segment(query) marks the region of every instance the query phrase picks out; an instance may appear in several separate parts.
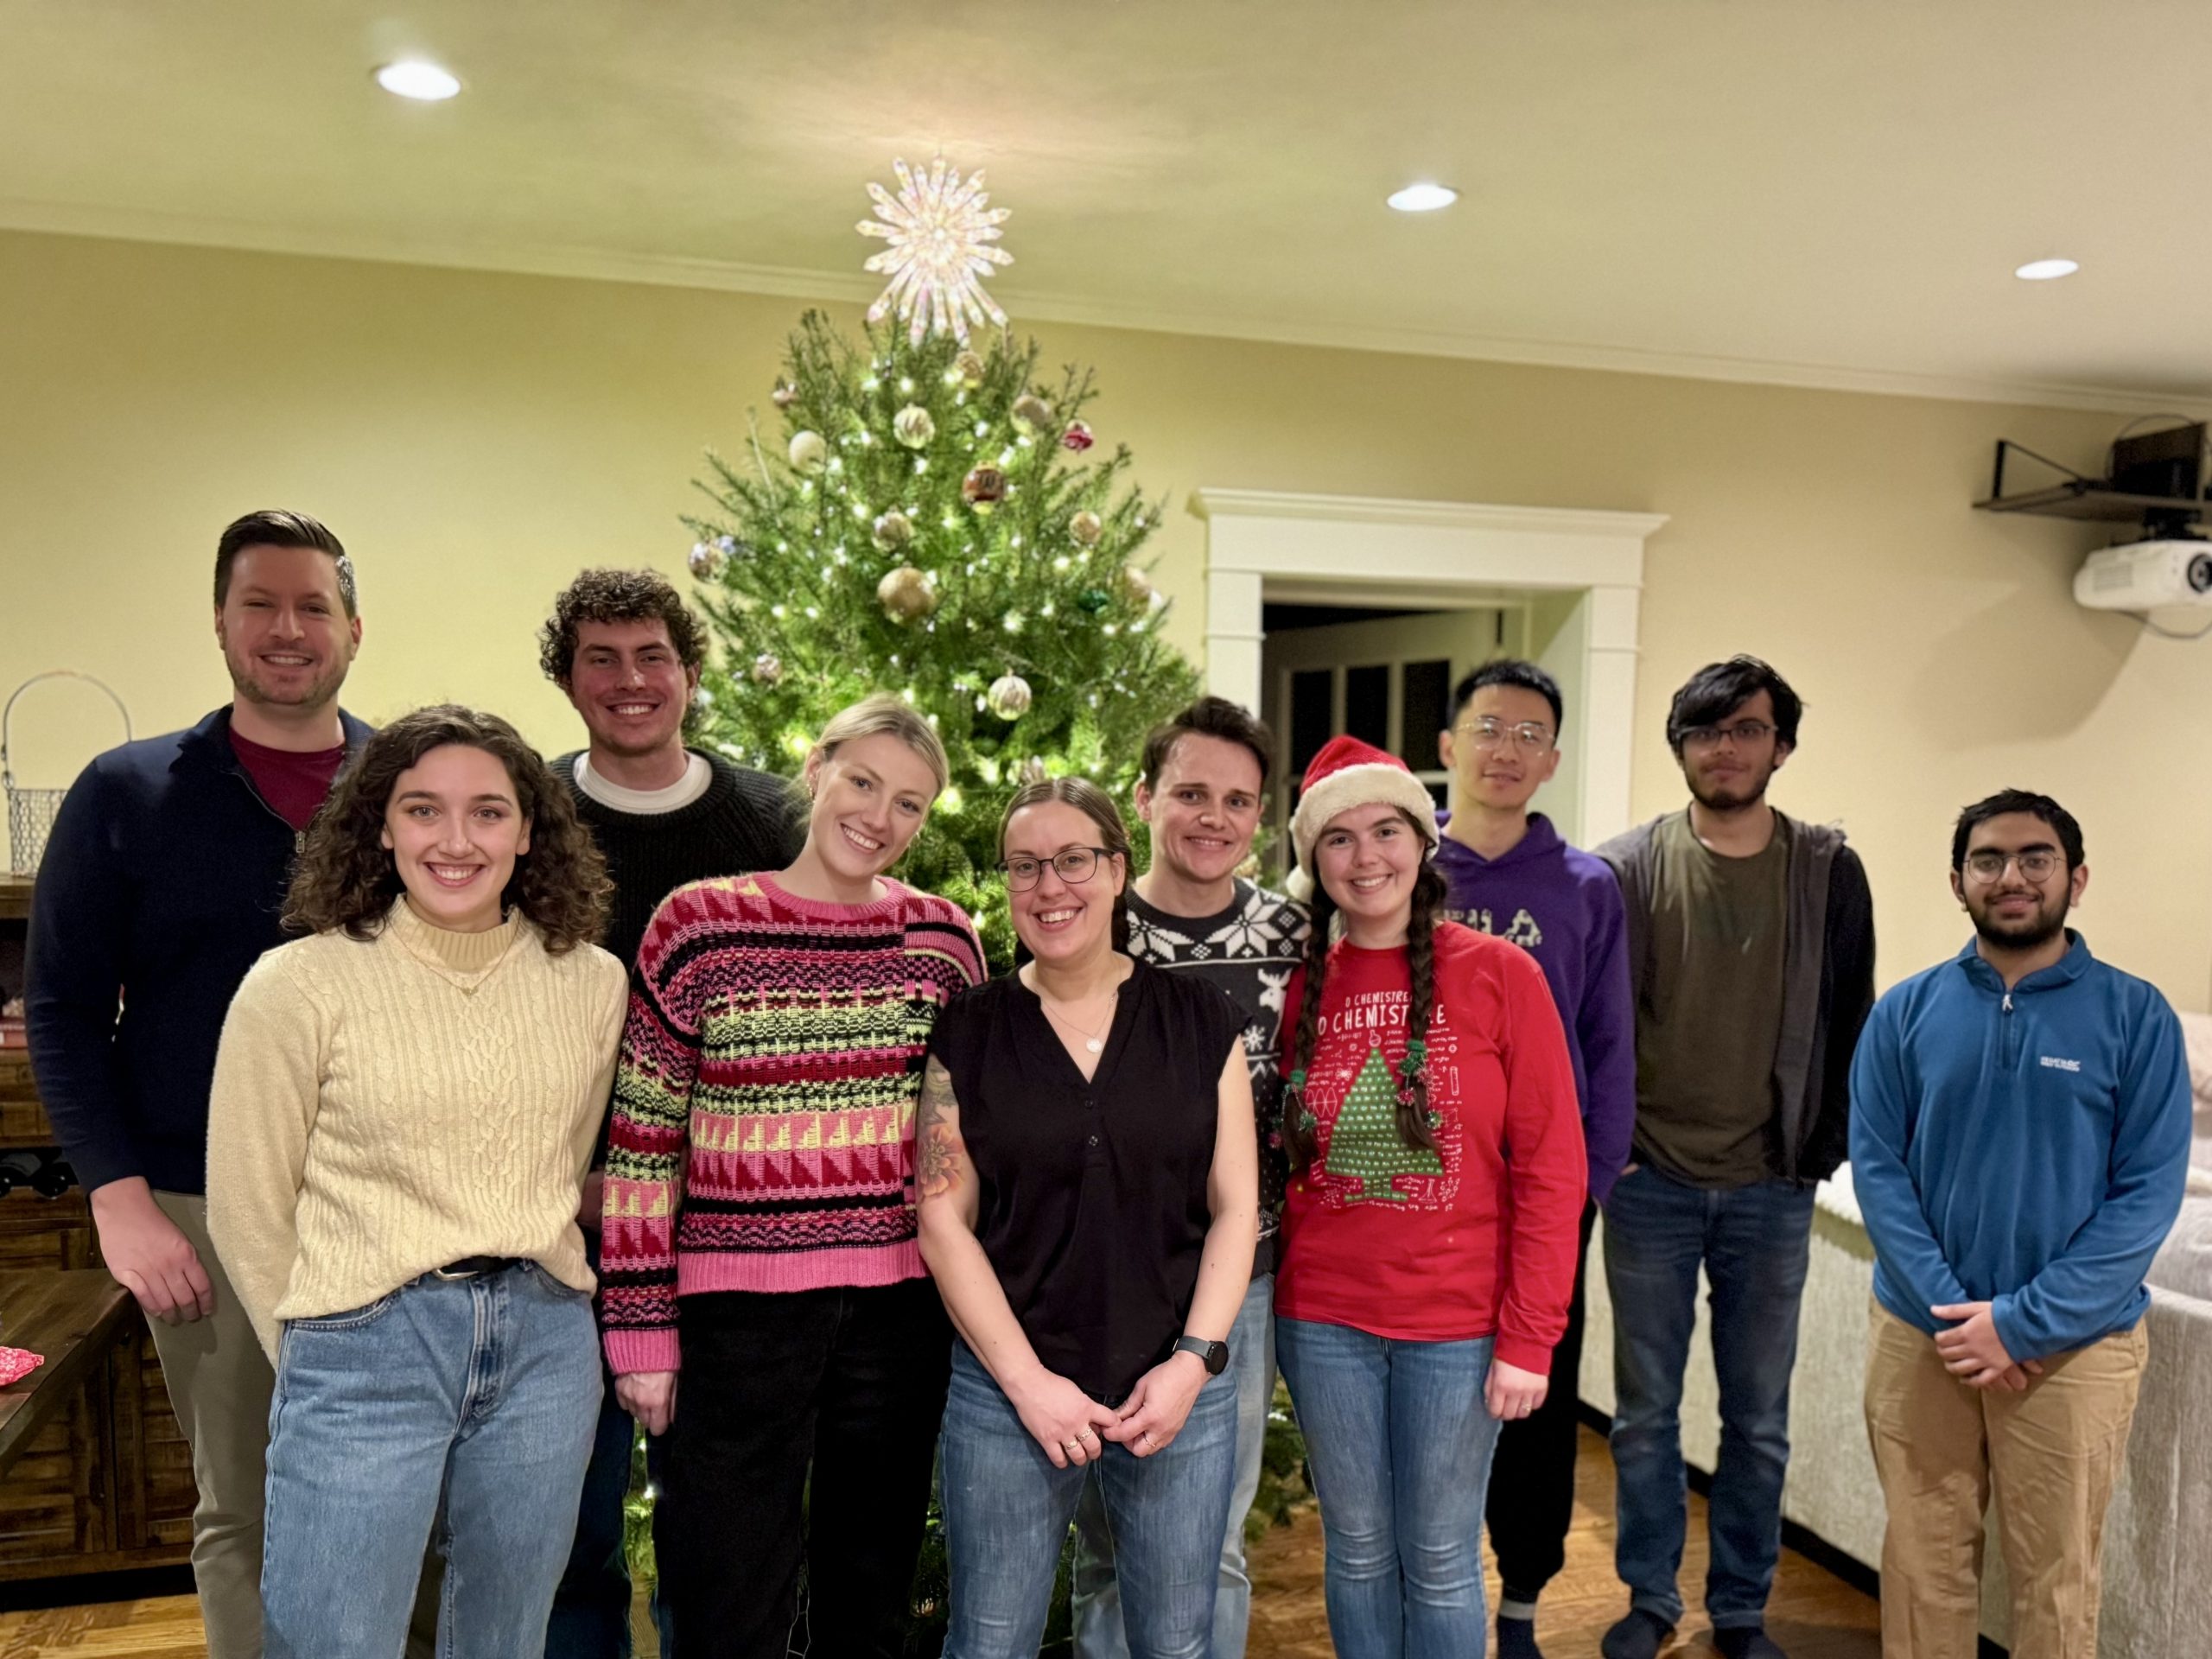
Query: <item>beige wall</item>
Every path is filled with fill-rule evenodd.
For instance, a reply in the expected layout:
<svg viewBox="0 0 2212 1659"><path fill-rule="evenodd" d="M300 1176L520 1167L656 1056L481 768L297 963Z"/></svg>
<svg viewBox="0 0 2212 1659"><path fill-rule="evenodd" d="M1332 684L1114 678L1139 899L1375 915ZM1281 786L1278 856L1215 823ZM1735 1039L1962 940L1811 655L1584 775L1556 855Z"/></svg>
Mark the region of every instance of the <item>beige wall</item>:
<svg viewBox="0 0 2212 1659"><path fill-rule="evenodd" d="M1874 880L1885 983L1955 950L1965 933L1942 886L1948 820L1964 800L2014 782L2053 791L2085 819L2095 874L2082 922L2101 952L2202 1008L2212 962L2212 639L2196 646L2147 638L2133 620L2075 608L2067 583L2091 531L1971 512L1999 435L2082 466L2094 462L2121 417L1301 348L1046 324L1046 360L1094 363L1104 391L1091 421L1103 441L1130 443L1144 487L1169 499L1160 577L1180 606L1173 632L1194 650L1202 626L1204 530L1182 505L1202 485L1667 512L1644 592L1636 805L1649 814L1682 797L1659 729L1670 690L1700 662L1743 648L1774 659L1811 703L1801 750L1774 790L1785 810L1847 823ZM213 534L241 510L291 505L325 517L357 553L368 634L346 700L372 719L437 696L474 700L508 714L548 748L571 746L574 717L535 671L531 632L550 594L586 562L648 561L677 572L690 537L677 524L702 446L741 447L747 405L762 404L798 303L725 294L0 233L0 690L46 666L77 666L115 683L145 734L189 722L227 693L207 624ZM21 706L20 779L63 780L105 734L95 708L61 692Z"/></svg>

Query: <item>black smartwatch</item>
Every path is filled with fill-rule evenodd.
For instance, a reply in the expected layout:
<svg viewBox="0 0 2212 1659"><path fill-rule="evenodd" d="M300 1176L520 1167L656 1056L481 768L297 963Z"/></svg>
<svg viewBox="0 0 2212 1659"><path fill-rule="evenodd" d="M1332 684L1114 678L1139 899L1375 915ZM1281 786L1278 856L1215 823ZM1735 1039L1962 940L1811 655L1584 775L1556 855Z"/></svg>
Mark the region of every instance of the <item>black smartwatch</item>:
<svg viewBox="0 0 2212 1659"><path fill-rule="evenodd" d="M1208 1376L1217 1376L1226 1370L1230 1357L1230 1349L1225 1342L1210 1341L1186 1334L1179 1338L1173 1344L1173 1351L1187 1351L1200 1357Z"/></svg>

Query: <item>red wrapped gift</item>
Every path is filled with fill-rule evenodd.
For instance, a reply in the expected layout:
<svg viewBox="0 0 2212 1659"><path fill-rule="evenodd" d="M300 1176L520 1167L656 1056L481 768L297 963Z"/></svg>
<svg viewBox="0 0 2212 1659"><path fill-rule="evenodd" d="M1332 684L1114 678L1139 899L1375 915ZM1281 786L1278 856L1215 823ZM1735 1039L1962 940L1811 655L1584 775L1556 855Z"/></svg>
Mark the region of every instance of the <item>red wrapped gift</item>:
<svg viewBox="0 0 2212 1659"><path fill-rule="evenodd" d="M19 1348L0 1346L0 1387L10 1385L22 1379L43 1363L42 1356Z"/></svg>

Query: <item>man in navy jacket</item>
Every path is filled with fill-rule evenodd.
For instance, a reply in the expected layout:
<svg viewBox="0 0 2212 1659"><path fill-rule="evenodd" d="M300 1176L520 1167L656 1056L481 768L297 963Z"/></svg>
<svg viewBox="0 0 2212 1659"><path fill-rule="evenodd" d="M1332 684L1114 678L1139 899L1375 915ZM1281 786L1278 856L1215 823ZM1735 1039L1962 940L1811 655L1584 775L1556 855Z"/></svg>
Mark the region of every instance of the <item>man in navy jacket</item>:
<svg viewBox="0 0 2212 1659"><path fill-rule="evenodd" d="M58 1140L86 1189L105 1265L149 1314L178 1422L192 1446L198 1493L192 1551L211 1659L255 1659L261 1652L260 1578L264 1466L272 1374L207 1235L204 1192L209 1090L221 1027L232 995L257 957L284 939L279 919L296 849L344 759L370 732L336 704L361 634L352 565L335 535L304 514L264 511L235 521L220 537L214 570L215 632L235 689L232 701L188 730L127 744L96 758L68 791L37 874L29 940L27 1007L33 1073Z"/></svg>
<svg viewBox="0 0 2212 1659"><path fill-rule="evenodd" d="M1977 1650L1983 1516L1992 1490L2012 1587L2013 1651L2025 1655L2095 1652L2101 1532L2127 1438L2146 1353L2145 1274L2179 1211L2191 1138L2190 1091L2178 1020L2157 988L2097 960L2064 920L2088 881L2079 823L2050 797L2009 790L1966 808L1955 829L1951 882L1977 933L1957 957L1898 984L1874 1008L1852 1065L1851 1166L1877 1262L1865 1411L1889 1515L1882 1565L1884 1650L1919 1659L1972 1659Z"/></svg>

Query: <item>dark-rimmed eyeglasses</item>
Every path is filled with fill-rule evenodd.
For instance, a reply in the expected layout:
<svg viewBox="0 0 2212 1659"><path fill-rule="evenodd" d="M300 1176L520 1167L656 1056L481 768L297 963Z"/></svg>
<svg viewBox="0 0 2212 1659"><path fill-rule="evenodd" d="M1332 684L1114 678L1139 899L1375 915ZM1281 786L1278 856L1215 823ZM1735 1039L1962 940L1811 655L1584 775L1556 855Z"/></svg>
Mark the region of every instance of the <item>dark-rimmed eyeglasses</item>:
<svg viewBox="0 0 2212 1659"><path fill-rule="evenodd" d="M1745 720L1725 726L1704 725L1685 728L1680 736L1685 750L1710 751L1726 741L1739 749L1754 748L1777 732L1777 728L1770 723L1752 720Z"/></svg>
<svg viewBox="0 0 2212 1659"><path fill-rule="evenodd" d="M1036 886L1048 862L1064 884L1077 885L1089 880L1096 871L1099 860L1117 855L1111 849L1089 846L1074 846L1064 849L1047 861L1021 855L1002 861L997 868L1010 891L1026 891Z"/></svg>

